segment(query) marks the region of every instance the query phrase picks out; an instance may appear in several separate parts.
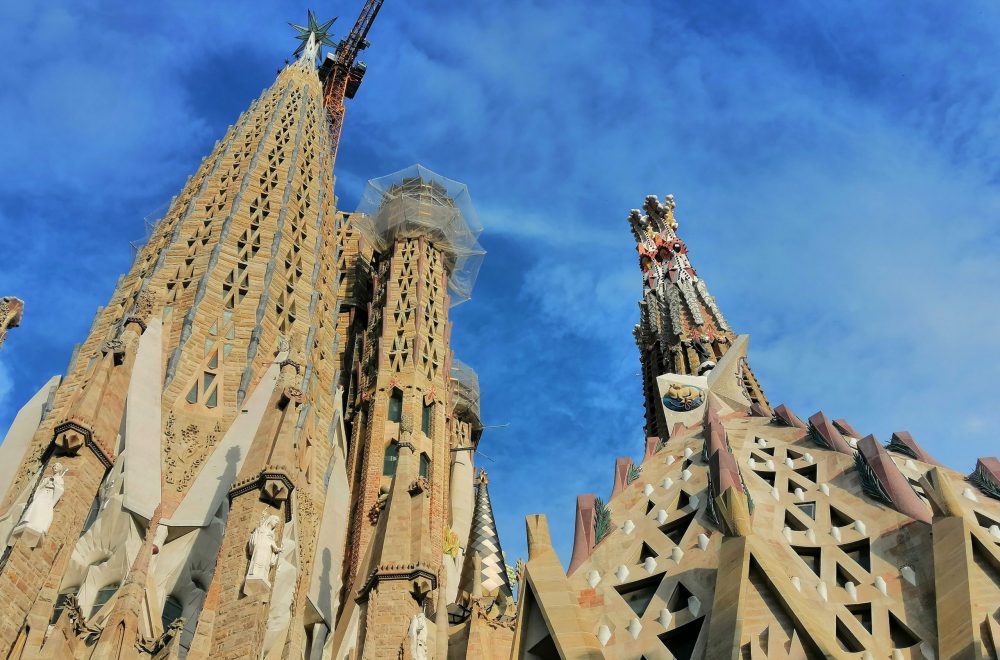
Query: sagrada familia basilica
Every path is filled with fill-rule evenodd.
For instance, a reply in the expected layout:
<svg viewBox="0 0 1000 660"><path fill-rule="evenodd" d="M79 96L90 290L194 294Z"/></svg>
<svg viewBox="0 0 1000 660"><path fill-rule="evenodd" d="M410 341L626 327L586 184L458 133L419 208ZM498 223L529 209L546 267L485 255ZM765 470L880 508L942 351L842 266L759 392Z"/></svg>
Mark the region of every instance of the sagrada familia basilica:
<svg viewBox="0 0 1000 660"><path fill-rule="evenodd" d="M357 59L382 2L369 0L349 35L336 44L314 14L298 29L298 55L225 133L169 206L63 374L50 379L19 411L0 447L0 658L412 659L997 658L1000 651L1000 461L982 457L969 475L942 466L907 432L894 433L887 444L819 411L804 420L784 405L772 406L748 364L748 337L731 329L679 236L674 199L650 197L627 217L638 248L642 287L635 337L641 359L646 440L642 462L617 459L610 497L578 496L573 554L567 570L554 552L545 516L527 516L528 561L509 567L494 522L487 474L473 463L483 435L476 374L451 352L449 307L470 295L482 255L477 218L466 186L417 166L370 181L357 210L337 209L333 173L346 99L354 97L366 69ZM0 300L0 337L31 318L20 299Z"/></svg>

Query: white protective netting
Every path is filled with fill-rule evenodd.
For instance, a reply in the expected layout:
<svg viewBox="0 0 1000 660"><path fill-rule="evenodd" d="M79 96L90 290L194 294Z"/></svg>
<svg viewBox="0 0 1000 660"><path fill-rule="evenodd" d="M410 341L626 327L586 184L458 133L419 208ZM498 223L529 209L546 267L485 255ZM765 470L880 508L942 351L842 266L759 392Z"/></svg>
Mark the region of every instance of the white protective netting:
<svg viewBox="0 0 1000 660"><path fill-rule="evenodd" d="M481 428L480 413L480 393L478 377L475 371L469 366L456 359L452 363L451 379L456 381L454 414L461 419L468 421L476 428Z"/></svg>
<svg viewBox="0 0 1000 660"><path fill-rule="evenodd" d="M418 164L386 176L369 180L352 220L378 251L385 251L396 238L425 235L446 255L446 264L449 274L449 292L452 306L469 299L485 252L477 240L482 230L466 186L437 174Z"/></svg>

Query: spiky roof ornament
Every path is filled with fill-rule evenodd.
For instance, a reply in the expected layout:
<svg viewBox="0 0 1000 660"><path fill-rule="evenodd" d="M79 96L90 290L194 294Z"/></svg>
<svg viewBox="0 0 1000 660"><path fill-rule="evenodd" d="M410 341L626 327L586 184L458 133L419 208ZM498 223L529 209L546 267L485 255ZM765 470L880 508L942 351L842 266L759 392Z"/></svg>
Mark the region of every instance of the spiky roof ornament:
<svg viewBox="0 0 1000 660"><path fill-rule="evenodd" d="M310 42L310 36L315 44L317 57L319 48L325 45L331 47L337 46L330 37L331 34L330 29L337 19L337 16L322 24L319 23L315 13L308 9L307 22L305 26L292 23L288 24L299 33L295 37L302 42L294 52L295 57L304 53Z"/></svg>

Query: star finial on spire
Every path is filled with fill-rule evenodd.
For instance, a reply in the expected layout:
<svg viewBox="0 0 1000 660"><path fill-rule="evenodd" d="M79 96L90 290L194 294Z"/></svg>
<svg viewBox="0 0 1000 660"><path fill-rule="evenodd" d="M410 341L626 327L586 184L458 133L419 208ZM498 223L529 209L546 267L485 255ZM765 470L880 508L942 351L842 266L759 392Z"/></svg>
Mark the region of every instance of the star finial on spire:
<svg viewBox="0 0 1000 660"><path fill-rule="evenodd" d="M316 15L312 10L308 10L307 22L305 26L292 23L288 24L299 33L295 37L302 42L294 52L296 56L301 55L305 58L310 58L313 63L319 55L319 48L325 45L332 47L336 45L330 37L330 28L336 20L336 16L323 24L318 23Z"/></svg>

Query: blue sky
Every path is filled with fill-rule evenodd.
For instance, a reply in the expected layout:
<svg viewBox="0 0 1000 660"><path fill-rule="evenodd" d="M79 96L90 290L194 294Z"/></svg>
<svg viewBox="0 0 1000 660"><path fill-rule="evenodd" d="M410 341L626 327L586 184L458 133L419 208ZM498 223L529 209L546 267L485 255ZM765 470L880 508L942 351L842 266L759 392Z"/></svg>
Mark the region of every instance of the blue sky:
<svg viewBox="0 0 1000 660"><path fill-rule="evenodd" d="M365 181L417 162L468 185L484 226L486 257L472 301L453 309L453 348L480 373L485 422L509 427L487 431L481 447L504 546L511 562L525 551L523 516L546 512L558 552L568 562L576 494L610 492L614 458L643 452L638 357L631 333L641 281L625 216L649 194L675 193L681 232L696 267L737 331L751 333L750 361L773 404L785 402L803 417L820 409L886 441L893 430L907 430L944 463L968 473L977 456L997 454L1000 311L1000 6L993 2L605 2L387 2L372 32L366 80L348 109L337 173L341 208L353 209ZM132 258L128 241L144 236L143 217L169 201L225 129L266 85L297 44L286 21L303 22L307 7L281 2L223 3L50 2L0 4L0 237L0 293L26 299L25 320L0 351L0 429L51 374L60 372ZM361 0L313 7L321 16L340 14L338 37L351 27Z"/></svg>

